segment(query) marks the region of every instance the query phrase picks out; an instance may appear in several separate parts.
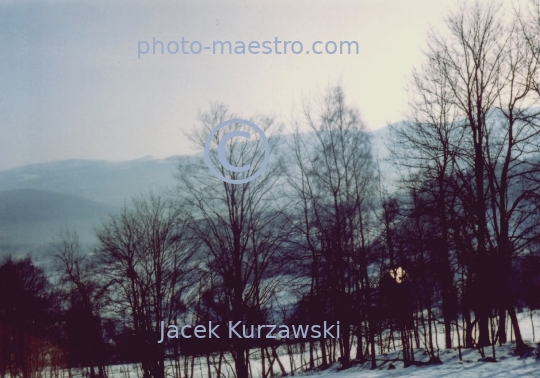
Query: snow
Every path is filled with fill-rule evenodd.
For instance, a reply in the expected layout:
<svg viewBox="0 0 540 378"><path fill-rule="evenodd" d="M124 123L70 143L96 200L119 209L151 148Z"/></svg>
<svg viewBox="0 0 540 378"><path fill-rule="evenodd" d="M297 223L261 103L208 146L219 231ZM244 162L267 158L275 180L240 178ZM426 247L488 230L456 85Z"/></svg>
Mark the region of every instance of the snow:
<svg viewBox="0 0 540 378"><path fill-rule="evenodd" d="M540 377L540 361L533 356L523 358L513 355L514 343L509 343L501 347L496 347L496 354L498 362L478 362L481 356L477 350L462 349L463 362L458 361L458 348L454 349L441 351L439 358L444 364L418 367L412 366L404 369L402 361L394 362L395 370L389 370L390 361L400 357L397 352L384 356L378 356L379 369L369 370L370 363L356 366L344 371L338 371L337 365L325 371L312 374L306 373L302 374L302 378L323 378L327 377L350 378L364 377L368 378L383 377L415 377L422 378L445 377L458 377L462 378L475 377ZM427 361L430 357L422 350L416 350L415 360ZM487 356L491 356L491 347L485 351ZM382 358L389 362L381 362Z"/></svg>
<svg viewBox="0 0 540 378"><path fill-rule="evenodd" d="M439 351L439 357L443 364L417 367L413 366L404 369L402 361L391 362L403 357L399 351L389 353L385 355L377 355L377 361L378 369L370 370L370 362L355 366L340 372L337 364L329 369L315 373L307 372L302 373L302 378L324 378L329 377L346 378L407 377L422 378L445 377L457 377L461 378L476 377L510 377L514 378L529 377L540 377L540 360L532 353L524 358L514 354L515 343L511 342L501 346L495 345L495 356L498 362L480 362L481 356L477 349L462 349L462 361L459 361L457 348ZM539 338L533 339L533 324L528 311L518 314L520 328L524 341L531 346L535 346ZM429 354L423 349L415 349L415 361L429 361ZM438 328L436 336L440 345L444 345L444 336L442 327ZM533 318L535 332L534 336L538 337L538 319L540 314L536 313ZM492 357L492 347L484 349L486 357ZM387 369L391 363L395 366L395 370ZM508 324L508 337L511 338L510 329Z"/></svg>
<svg viewBox="0 0 540 378"><path fill-rule="evenodd" d="M320 371L295 371L294 375L303 378L360 378L401 377L426 378L440 377L445 378L457 377L461 378L484 377L494 378L501 377L523 378L528 377L540 377L540 361L533 352L524 357L514 354L515 342L510 342L502 346L495 345L495 355L497 362L486 362L480 361L482 356L477 349L462 349L462 361L459 361L458 348L436 350L435 354L442 360L442 365L417 366L403 367L401 350L377 355L377 369L370 370L371 365L369 361L362 364L357 363L347 370L339 370L339 363L333 364L330 368ZM540 313L533 313L533 323L527 310L518 315L521 331L525 342L530 346L536 346L538 341ZM107 367L108 378L138 378L143 377L137 364L124 364ZM208 371L205 357L195 359L193 369L195 378L208 378ZM252 376L256 378L261 376L261 365L259 357L259 350L251 350L250 365ZM233 361L229 354L222 366L222 377L233 377ZM290 361L284 346L278 350L282 364L288 372L291 370ZM430 356L424 348L415 349L415 361L427 362ZM440 345L444 345L443 327L437 327L435 337ZM168 376L173 376L174 367L172 361L168 361L167 366ZM492 347L487 347L484 351L486 357L492 357ZM294 358L296 367L301 365L300 355L296 354ZM276 363L274 367L275 377L280 377L279 368ZM212 367L212 378L216 378L214 368ZM508 338L512 337L508 323ZM185 362L182 357L182 377ZM395 369L389 370L390 364L394 364ZM355 356L355 351L352 347L351 355ZM83 376L75 372L74 377ZM535 331L533 339L533 326Z"/></svg>
<svg viewBox="0 0 540 378"><path fill-rule="evenodd" d="M295 375L304 378L362 378L397 377L428 378L440 377L445 378L456 377L463 378L490 377L488 378L505 377L519 378L524 377L540 377L540 361L532 354L524 359L512 353L516 343L509 343L503 346L496 346L496 352L497 362L479 362L481 356L477 350L469 349L462 349L463 362L458 361L458 349L445 350L441 351L439 357L444 364L418 367L413 366L404 369L402 361L392 361L402 356L397 352L377 356L378 369L370 371L370 363L354 366L347 370L339 371L339 364L335 364L328 369L323 371L295 373ZM135 365L119 365L109 367L108 376L116 378L137 378L142 376ZM202 360L195 362L194 377L207 377L206 363ZM430 356L421 349L417 349L415 355L415 361L427 361ZM252 369L255 376L259 373L259 369L254 369L258 361L252 361ZM485 356L491 356L491 348L487 348ZM288 366L288 359L283 356L281 361ZM395 370L388 370L390 363L396 366ZM227 375L232 377L232 371Z"/></svg>

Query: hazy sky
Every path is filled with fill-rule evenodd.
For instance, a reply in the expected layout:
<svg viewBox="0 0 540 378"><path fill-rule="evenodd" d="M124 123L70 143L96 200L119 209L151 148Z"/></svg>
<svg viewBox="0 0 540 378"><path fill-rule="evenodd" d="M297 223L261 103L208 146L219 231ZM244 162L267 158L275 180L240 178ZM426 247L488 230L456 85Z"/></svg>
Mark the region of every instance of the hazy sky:
<svg viewBox="0 0 540 378"><path fill-rule="evenodd" d="M440 27L442 19L454 2L445 0L299 1L177 1L173 2L93 1L1 1L0 12L0 170L31 163L75 158L117 160L133 159L149 155L160 157L193 152L191 144L182 133L195 125L198 112L208 110L211 100L229 104L231 110L245 117L258 113L273 114L285 122L301 108L302 98L309 98L341 79L349 101L359 108L368 126L373 129L401 119L406 109L406 83L412 69L422 62L422 49L429 26ZM137 58L138 41L152 41L153 36L162 41L197 40L210 47L213 40L248 41L299 40L308 51L314 41L358 40L359 55L326 54L213 55L208 50L196 55L147 54Z"/></svg>

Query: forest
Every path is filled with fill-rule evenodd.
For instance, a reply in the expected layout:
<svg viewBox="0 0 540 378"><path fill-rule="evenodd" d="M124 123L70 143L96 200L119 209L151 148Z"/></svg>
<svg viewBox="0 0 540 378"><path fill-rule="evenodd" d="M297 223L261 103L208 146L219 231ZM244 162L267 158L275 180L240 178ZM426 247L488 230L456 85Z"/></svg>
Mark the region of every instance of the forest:
<svg viewBox="0 0 540 378"><path fill-rule="evenodd" d="M495 346L515 340L516 353L523 356L535 349L522 338L518 316L540 308L540 1L529 1L527 8L510 10L492 3L468 3L447 14L444 28L428 33L424 64L414 69L407 88L409 106L405 121L389 126L388 157L379 159L358 106L349 102L341 83L302 103L301 111L285 123L270 115L256 115L249 119L267 134L272 158L259 178L244 184L229 184L214 177L199 154L180 162L176 174L177 188L136 197L95 227L96 243L91 249L79 242L76 231L67 228L53 237L48 252L51 264L39 267L30 259L4 258L0 263L0 377L109 377L111 365L134 364L143 378L192 378L200 375L194 361L203 361L206 377L264 378L289 375L339 364L341 370L363 362L375 370L389 351L399 350L404 367L438 363L441 349L476 349L482 358L497 360ZM278 324L291 325L340 323L338 338L185 338L160 340L161 324L206 324L210 321L224 329L229 322L251 325ZM246 172L220 171L236 180L248 177L262 165L261 140L246 142L231 139L227 145L227 158L232 166L251 165ZM221 103L213 103L187 136L203 150L207 136L216 125L238 116ZM428 350L427 361L415 361L414 349ZM244 125L231 125L215 135L215 146L223 134ZM210 154L217 167L217 148Z"/></svg>

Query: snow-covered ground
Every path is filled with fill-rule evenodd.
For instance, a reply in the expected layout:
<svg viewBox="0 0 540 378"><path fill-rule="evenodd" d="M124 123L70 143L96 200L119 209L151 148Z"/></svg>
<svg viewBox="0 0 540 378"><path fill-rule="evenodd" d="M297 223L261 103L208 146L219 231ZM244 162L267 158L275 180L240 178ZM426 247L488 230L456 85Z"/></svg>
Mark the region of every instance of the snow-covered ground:
<svg viewBox="0 0 540 378"><path fill-rule="evenodd" d="M295 375L304 378L326 378L330 377L343 378L408 377L428 378L441 377L445 378L456 377L462 378L475 377L507 377L518 378L533 377L540 378L540 360L532 353L524 358L514 354L515 342L510 342L502 346L495 346L495 355L497 362L482 362L480 352L475 349L462 349L462 361L459 361L458 348L437 351L442 364L438 365L403 367L401 351L393 351L377 355L377 369L370 370L371 363L357 364L346 370L340 371L338 363L323 371L295 371ZM535 346L540 338L540 313L533 314L533 323L528 311L518 315L521 330L524 340L531 346ZM136 378L141 377L140 371L136 365L117 365L108 367L108 376L112 378ZM208 371L205 357L194 360L193 369L193 378L208 378ZM261 377L261 366L257 351L253 350L250 360L250 368L253 377ZM232 370L234 365L229 355L222 368L222 377L233 377ZM429 354L423 349L415 349L415 361L428 362ZM291 365L288 355L284 354L285 350L281 350L280 359L286 371L290 373ZM440 346L444 345L444 336L442 327L438 327L435 337ZM485 357L492 357L492 347L485 348ZM297 367L301 365L300 356L295 354L295 363ZM173 375L173 364L169 361L168 374ZM278 377L280 370L276 363L273 370ZM212 367L212 378L215 378L215 371ZM508 327L508 338L512 336ZM355 353L354 347L351 356ZM391 369L391 364L396 369ZM182 377L184 373L182 365Z"/></svg>
<svg viewBox="0 0 540 378"><path fill-rule="evenodd" d="M440 351L440 359L444 364L418 367L414 366L403 368L403 362L391 362L392 358L400 358L396 352L385 356L378 356L378 369L369 371L369 364L358 365L344 371L338 371L337 366L321 372L312 373L308 372L302 374L302 378L321 378L332 377L343 378L408 377L428 378L443 377L458 377L462 378L475 377L510 377L514 378L523 377L540 377L540 361L533 356L523 358L513 355L514 342L501 347L496 347L496 354L498 362L479 362L480 354L475 350L462 350L463 361L459 362L457 349ZM416 350L415 361L426 361L430 358L423 350ZM397 368L388 370L391 363ZM486 350L486 355L491 356L491 350Z"/></svg>
<svg viewBox="0 0 540 378"><path fill-rule="evenodd" d="M540 361L533 355L522 358L513 354L515 343L509 343L501 347L496 346L496 354L497 362L479 362L481 356L477 350L462 350L462 362L458 358L458 349L454 349L441 351L440 358L443 364L437 365L404 368L402 361L392 361L402 356L397 352L379 356L377 362L379 366L376 370L370 370L370 364L356 365L344 371L339 371L339 365L335 364L327 370L321 371L296 373L295 375L304 378L380 378L384 377L445 378L455 377L466 378L487 377L491 378L502 377L523 378L527 377L536 378L540 377ZM130 365L110 367L109 377L120 378L134 378L139 376L137 367ZM194 377L207 377L206 365L202 363L195 362ZM416 350L415 361L427 361L430 357L422 350ZM486 351L486 356L491 356L491 349ZM395 369L389 369L391 364L395 366ZM287 362L285 357L282 362Z"/></svg>
<svg viewBox="0 0 540 378"><path fill-rule="evenodd" d="M319 378L334 377L341 378L410 377L418 378L453 377L465 378L474 377L510 377L515 378L540 377L540 360L532 353L526 357L514 356L515 343L511 342L501 346L495 345L495 355L497 362L480 362L481 356L477 349L462 349L462 361L459 361L457 348L447 350L441 349L438 355L443 364L417 367L413 366L404 369L402 361L391 361L403 358L399 350L385 355L377 355L378 368L370 371L370 364L357 365L340 372L337 365L327 370L313 373L309 372L301 373L302 378ZM533 323L527 310L518 315L523 340L531 346L536 346L540 338L540 313L533 314ZM429 354L423 349L415 349L415 361L429 361ZM444 346L444 336L442 326L437 331L436 336L439 345ZM492 347L485 349L485 357L492 357ZM511 338L510 329L508 323L508 337ZM394 365L395 369L389 369L390 364Z"/></svg>

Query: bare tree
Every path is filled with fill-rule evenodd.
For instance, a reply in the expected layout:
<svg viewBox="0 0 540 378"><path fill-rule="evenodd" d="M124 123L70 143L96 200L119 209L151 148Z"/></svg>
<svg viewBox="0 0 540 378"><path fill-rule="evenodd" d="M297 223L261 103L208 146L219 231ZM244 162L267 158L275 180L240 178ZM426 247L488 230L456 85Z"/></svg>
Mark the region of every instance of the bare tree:
<svg viewBox="0 0 540 378"><path fill-rule="evenodd" d="M160 334L160 321L170 324L174 324L185 307L183 303L186 288L190 286L193 268L190 262L195 250L190 237L188 220L163 196L151 194L147 198L136 199L119 213L110 216L97 231L99 245L96 251L100 267L100 273L104 278L109 288L110 308L124 320L134 339L136 356L141 364L144 378L161 378L165 377L165 343L158 343Z"/></svg>
<svg viewBox="0 0 540 378"><path fill-rule="evenodd" d="M499 341L506 342L504 326L506 313L510 314L520 351L524 347L512 302L508 291L513 257L527 249L530 238L532 216L536 210L533 199L538 189L538 166L536 160L540 145L537 108L538 96L535 90L535 81L538 76L538 60L519 27L519 19L514 18L508 22L502 16L503 9L495 4L482 5L477 3L471 6L463 6L447 18L447 34L431 33L429 40L426 65L423 70L414 74L414 96L413 111L416 121L394 134L414 148L403 164L412 164L415 170L412 179L434 180L439 183L433 198L439 203L441 232L445 241L442 248L448 250L449 216L456 211L456 202L447 202L455 193L459 198L457 205L469 221L463 235L471 234L475 242L467 243L472 250L467 280L479 330L477 344L480 348L491 345L489 323L492 308L499 307ZM450 318L444 318L448 343ZM449 288L450 270L446 269L445 277Z"/></svg>
<svg viewBox="0 0 540 378"><path fill-rule="evenodd" d="M374 332L372 324L374 320L370 311L372 302L368 266L367 220L376 177L375 164L371 154L370 139L357 109L346 104L343 89L338 86L328 90L320 104L320 114L314 115L307 104L304 111L307 127L295 126L294 143L291 147L294 152L289 171L289 183L294 193L297 216L292 223L294 228L301 237L301 243L308 254L304 257L309 261L311 283L309 295L311 301L329 301L329 303L320 303L320 309L329 306L330 312L325 315L341 322L341 362L344 367L350 367L351 330L360 326L357 316L365 313L367 317L368 340L371 346L372 364L375 368ZM360 312L355 312L354 292L365 305ZM323 339L321 343L323 367L327 362L325 343Z"/></svg>
<svg viewBox="0 0 540 378"><path fill-rule="evenodd" d="M461 115L453 104L453 95L441 66L442 60L431 59L421 70L413 72L409 98L411 113L409 117L411 121L390 127L393 142L390 146L392 162L406 169L401 180L403 187L414 193L419 192L429 197L435 207L440 241L437 259L440 264L440 280L442 288L442 301L446 348L452 348L451 337L452 322L457 317L453 281L454 273L452 269L452 250L449 219L448 213L455 211L455 202L452 191L452 178L455 167L453 162L463 140L463 129L455 127Z"/></svg>
<svg viewBox="0 0 540 378"><path fill-rule="evenodd" d="M107 360L105 344L103 338L101 311L104 300L104 294L107 288L102 285L97 275L97 268L88 251L84 251L76 232L65 228L51 244L50 253L56 266L57 284L64 300L70 368L81 365L88 368L90 377L96 377L95 367L98 369L97 376L101 378L105 377ZM81 327L82 322L85 326Z"/></svg>
<svg viewBox="0 0 540 378"><path fill-rule="evenodd" d="M530 0L530 2L521 13L518 13L518 19L521 29L522 35L526 42L531 53L534 57L537 63L540 63L540 0ZM534 85L533 90L540 95L540 77L534 77Z"/></svg>
<svg viewBox="0 0 540 378"><path fill-rule="evenodd" d="M281 214L287 198L277 198L274 194L280 185L280 169L277 151L279 140L278 134L280 127L273 118L259 117L251 120L268 136L271 157L270 162L262 174L252 181L241 184L227 183L215 177L201 159L194 158L186 164L181 164L177 175L179 182L179 195L183 207L191 215L191 229L203 244L202 256L206 259L206 264L218 277L220 282L216 282L221 299L225 306L222 318L232 322L246 324L263 324L265 310L282 281L284 267L279 264L280 251L288 233ZM241 180L250 177L261 168L265 152L261 138L232 138L227 142L225 157L231 166L242 167L249 165L249 169L239 172L227 170L221 163L216 148L223 136L232 131L254 132L245 125L238 123L222 128L211 141L210 158L217 170L225 177L235 180ZM209 112L199 115L200 123L189 137L200 149L204 148L207 137L214 128L226 120L235 118L224 105L214 104ZM234 359L237 378L248 378L249 349L252 344L246 337L239 338L233 337L231 341L231 351Z"/></svg>

